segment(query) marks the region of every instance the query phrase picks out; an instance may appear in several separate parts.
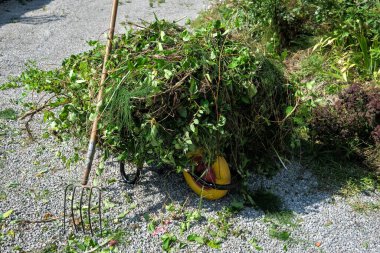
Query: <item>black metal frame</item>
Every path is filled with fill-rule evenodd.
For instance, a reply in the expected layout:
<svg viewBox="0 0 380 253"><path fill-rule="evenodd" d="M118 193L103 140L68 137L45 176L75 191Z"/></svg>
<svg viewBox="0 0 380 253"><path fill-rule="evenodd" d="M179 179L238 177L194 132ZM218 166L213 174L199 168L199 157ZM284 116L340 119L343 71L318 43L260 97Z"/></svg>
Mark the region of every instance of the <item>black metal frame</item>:
<svg viewBox="0 0 380 253"><path fill-rule="evenodd" d="M218 184L210 182L207 181L195 174L189 170L185 170L194 178L194 180L202 186L209 188L220 190L230 190L234 189L238 187L239 183L235 182L229 184L223 185Z"/></svg>
<svg viewBox="0 0 380 253"><path fill-rule="evenodd" d="M189 170L185 170L194 178L194 180L202 186L209 188L220 190L231 190L238 187L239 183L235 182L225 185L216 184L211 182L206 181ZM120 162L120 171L121 177L123 182L127 184L135 184L138 180L141 174L141 168L138 167L133 177L128 176L125 171L125 162Z"/></svg>
<svg viewBox="0 0 380 253"><path fill-rule="evenodd" d="M140 176L141 172L141 168L137 167L136 170L136 171L133 177L130 177L130 176L126 174L125 169L125 162L121 161L119 164L121 177L123 182L127 184L135 184L138 180Z"/></svg>

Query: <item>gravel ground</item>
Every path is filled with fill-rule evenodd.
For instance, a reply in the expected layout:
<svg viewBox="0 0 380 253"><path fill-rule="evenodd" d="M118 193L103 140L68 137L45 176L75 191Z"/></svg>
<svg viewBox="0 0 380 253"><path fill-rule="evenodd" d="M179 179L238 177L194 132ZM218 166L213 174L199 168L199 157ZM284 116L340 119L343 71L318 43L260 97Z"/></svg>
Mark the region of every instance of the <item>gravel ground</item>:
<svg viewBox="0 0 380 253"><path fill-rule="evenodd" d="M379 208L362 212L354 211L352 203L380 203L379 192L369 192L348 198L343 198L335 191L323 191L311 172L294 162L270 180L259 177L253 178L250 183L251 189L266 188L281 197L285 209L291 211L287 222L265 215L262 211L247 207L223 222L228 213L222 209L233 201L234 194L215 202L200 201L198 197L188 189L181 175L170 173L161 174L145 169L142 178L135 187L120 184L116 164L106 163L107 171L98 179L104 190L106 228L113 230L122 230L127 233L119 243L120 252L160 252L162 239L148 231L144 215L148 214L154 219L166 221L159 227L176 235L184 243L188 234L193 233L210 237L209 227L219 231L229 225L228 234L221 242L221 250L215 250L191 241L181 252L253 252L257 251L268 252L374 252L380 252L379 236L380 224ZM23 129L24 125L20 121L0 119L0 214L13 209L12 215L0 227L0 252L39 252L54 244L62 251L67 241L67 236L61 233L63 189L67 183L77 181L81 175L80 166L67 169L56 154L71 155L74 141L58 144L53 139L40 137L45 127L38 117L31 125L36 139L31 142ZM20 74L27 60L36 60L42 68L51 68L58 66L65 57L88 49L85 41L99 38L107 30L111 1L91 0L76 1L72 0L33 0L22 3L18 1L0 1L0 84L5 83L7 76ZM194 18L199 11L207 7L207 2L192 0L168 0L159 6L149 7L149 0L122 1L119 11L119 23L124 20L151 20L154 12L160 17L170 20L178 20L186 17ZM21 96L22 89L0 91L0 110L11 108L20 113L21 109L17 104ZM183 213L196 210L200 205L203 218L193 223L190 229L182 235L179 230ZM285 231L291 237L284 240L273 238L273 231ZM218 226L212 225L212 219L222 222ZM42 222L56 217L60 219L50 222ZM180 251L178 242L174 245L175 251ZM117 31L122 33L123 27L118 24ZM175 211L164 207L171 204Z"/></svg>

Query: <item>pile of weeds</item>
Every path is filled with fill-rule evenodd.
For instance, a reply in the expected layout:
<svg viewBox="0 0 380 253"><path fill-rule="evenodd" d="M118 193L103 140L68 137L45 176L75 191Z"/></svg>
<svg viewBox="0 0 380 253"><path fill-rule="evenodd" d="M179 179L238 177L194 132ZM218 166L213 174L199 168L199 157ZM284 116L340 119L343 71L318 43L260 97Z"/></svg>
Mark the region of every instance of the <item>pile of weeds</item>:
<svg viewBox="0 0 380 253"><path fill-rule="evenodd" d="M189 165L187 154L201 148L207 161L212 162L217 154L226 156L233 168L242 176L246 175L254 159L261 158L272 152L273 147L280 150L286 136L285 117L285 109L289 101L286 82L281 69L275 61L253 52L249 46L233 36L236 30L219 20L212 21L201 27L190 31L173 23L157 20L141 30L129 31L113 40L114 48L107 66L109 70L99 129L99 144L105 151L105 156L113 155L136 164L150 163L170 165L180 170ZM104 46L97 42L90 42L95 47L88 52L72 56L64 61L61 68L50 71L42 71L31 65L18 79L28 91L45 93L40 103L27 104L31 110L26 114L30 116L43 111L45 121L49 122L51 133L61 138L72 137L86 138L94 115L94 100L97 93Z"/></svg>

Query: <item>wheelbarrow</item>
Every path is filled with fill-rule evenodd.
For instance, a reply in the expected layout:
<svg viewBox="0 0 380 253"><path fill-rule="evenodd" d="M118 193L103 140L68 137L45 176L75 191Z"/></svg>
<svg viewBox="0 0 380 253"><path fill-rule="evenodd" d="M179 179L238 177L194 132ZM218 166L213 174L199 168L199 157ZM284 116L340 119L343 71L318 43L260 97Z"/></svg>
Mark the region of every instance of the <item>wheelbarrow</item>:
<svg viewBox="0 0 380 253"><path fill-rule="evenodd" d="M223 156L217 156L215 161L211 166L207 166L203 160L202 155L199 151L196 155L192 154L191 160L193 161L194 165L192 169L188 168L183 171L183 175L186 182L192 190L202 198L210 200L216 200L225 196L229 190L236 188L238 184L236 183L232 183L230 169L227 162ZM119 164L121 178L124 183L129 184L133 184L137 183L141 175L142 167L138 165L135 169L135 171L129 174L126 173L126 163L122 160ZM159 169L155 166L152 166L151 169Z"/></svg>

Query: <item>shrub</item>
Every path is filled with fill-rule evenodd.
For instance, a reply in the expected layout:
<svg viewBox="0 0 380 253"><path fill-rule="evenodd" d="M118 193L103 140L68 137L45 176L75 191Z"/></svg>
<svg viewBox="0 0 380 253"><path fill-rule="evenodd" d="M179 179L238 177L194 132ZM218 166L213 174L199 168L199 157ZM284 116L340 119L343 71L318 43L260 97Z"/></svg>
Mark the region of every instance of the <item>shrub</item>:
<svg viewBox="0 0 380 253"><path fill-rule="evenodd" d="M315 140L320 142L327 147L337 147L338 149L348 151L348 154L356 154L363 155L363 151L366 150L370 153L374 153L380 146L380 89L377 87L367 87L357 84L353 84L339 94L338 98L333 104L325 106L320 106L314 109L312 116L311 126ZM373 152L368 150L374 150Z"/></svg>

